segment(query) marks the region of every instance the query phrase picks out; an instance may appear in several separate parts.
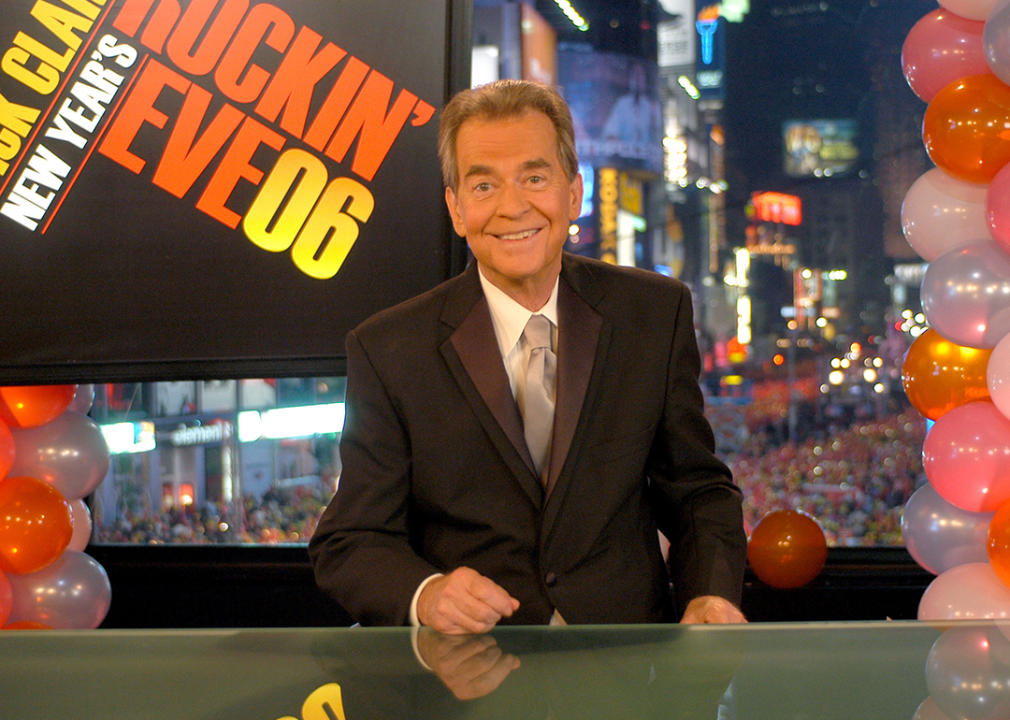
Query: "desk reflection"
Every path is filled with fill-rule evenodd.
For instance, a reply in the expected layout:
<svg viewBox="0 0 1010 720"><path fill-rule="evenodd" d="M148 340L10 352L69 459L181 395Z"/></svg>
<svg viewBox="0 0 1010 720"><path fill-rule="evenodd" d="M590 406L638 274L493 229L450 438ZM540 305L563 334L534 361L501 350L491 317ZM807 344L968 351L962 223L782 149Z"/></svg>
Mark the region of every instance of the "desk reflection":
<svg viewBox="0 0 1010 720"><path fill-rule="evenodd" d="M1010 717L1010 624L992 622L991 624L954 626L943 631L930 650L926 664L926 681L929 697L918 710L915 720L1004 720Z"/></svg>
<svg viewBox="0 0 1010 720"><path fill-rule="evenodd" d="M501 650L495 638L489 635L447 635L422 627L417 633L417 650L421 660L459 700L470 700L485 696L497 688L513 670L522 665L517 657Z"/></svg>
<svg viewBox="0 0 1010 720"><path fill-rule="evenodd" d="M449 636L425 629L417 633L416 648L430 670L423 668L413 651L386 654L383 662L350 660L342 641L330 644L323 639L313 650L324 672L341 685L345 717L378 718L669 718L718 717L718 709L745 654L745 637L739 633L705 633L671 627L613 633L565 628L512 632L506 629L485 635Z"/></svg>
<svg viewBox="0 0 1010 720"><path fill-rule="evenodd" d="M327 628L189 631L67 631L0 633L0 706L3 718L142 718L146 720L405 720L473 718L635 719L782 720L912 720L928 696L934 709L961 701L956 678L971 674L958 664L965 648L988 643L987 665L973 666L977 684L1006 678L1010 631L991 623L968 625L963 633L943 634L962 626L880 622L681 627L677 625L498 629L486 635L459 638L419 632L414 642L409 628ZM1004 696L992 690L983 704L997 715L1004 712ZM928 657L933 660L932 676L924 672Z"/></svg>

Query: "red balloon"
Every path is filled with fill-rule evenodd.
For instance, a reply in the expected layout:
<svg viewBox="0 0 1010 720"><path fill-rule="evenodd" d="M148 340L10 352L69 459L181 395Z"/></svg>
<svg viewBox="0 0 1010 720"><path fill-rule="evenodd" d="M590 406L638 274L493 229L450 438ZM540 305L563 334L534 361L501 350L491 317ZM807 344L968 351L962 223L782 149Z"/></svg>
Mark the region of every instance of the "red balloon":
<svg viewBox="0 0 1010 720"><path fill-rule="evenodd" d="M815 578L823 568L827 557L827 543L822 529L815 519L801 512L790 510L778 510L765 515L754 528L748 544L748 559L753 570L760 580L774 588L785 589L801 587Z"/></svg>
<svg viewBox="0 0 1010 720"><path fill-rule="evenodd" d="M989 183L1010 160L1010 93L1010 87L991 74L969 76L948 85L938 92L927 107L923 124L923 138L926 149L932 161L949 174L966 181L981 184Z"/></svg>
<svg viewBox="0 0 1010 720"><path fill-rule="evenodd" d="M0 481L0 572L22 574L34 572L51 564L64 552L73 535L73 524L71 508L60 492L49 484L33 478L19 476Z"/></svg>
<svg viewBox="0 0 1010 720"><path fill-rule="evenodd" d="M74 399L76 392L76 385L54 385L52 386L22 386L0 387L0 418L13 428L31 428L48 423L66 411Z"/></svg>

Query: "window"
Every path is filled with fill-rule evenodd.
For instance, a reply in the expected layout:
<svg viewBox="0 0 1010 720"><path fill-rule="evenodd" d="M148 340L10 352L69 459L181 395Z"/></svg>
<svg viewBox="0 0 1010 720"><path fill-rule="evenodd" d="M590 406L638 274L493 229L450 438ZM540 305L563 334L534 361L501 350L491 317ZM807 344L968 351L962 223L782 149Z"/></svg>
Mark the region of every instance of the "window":
<svg viewBox="0 0 1010 720"><path fill-rule="evenodd" d="M107 434L113 457L111 472L92 497L93 543L162 544L306 543L314 530L318 518L335 491L340 466L337 445L343 418L343 377L97 386L91 416L104 427L117 426L117 434ZM137 430L125 437L138 437L149 427L152 441L141 445L120 440L123 422L133 424Z"/></svg>

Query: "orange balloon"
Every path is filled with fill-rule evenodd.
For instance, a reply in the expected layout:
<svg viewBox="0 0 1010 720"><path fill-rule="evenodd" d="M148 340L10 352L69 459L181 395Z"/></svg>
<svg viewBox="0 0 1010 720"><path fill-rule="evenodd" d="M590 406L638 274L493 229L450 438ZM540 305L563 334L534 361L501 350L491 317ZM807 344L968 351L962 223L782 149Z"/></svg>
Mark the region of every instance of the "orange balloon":
<svg viewBox="0 0 1010 720"><path fill-rule="evenodd" d="M52 630L52 627L39 622L29 621L19 621L3 626L2 630Z"/></svg>
<svg viewBox="0 0 1010 720"><path fill-rule="evenodd" d="M7 476L13 466L15 459L15 443L13 435L8 427L4 422L0 421L0 480Z"/></svg>
<svg viewBox="0 0 1010 720"><path fill-rule="evenodd" d="M785 589L801 587L815 578L823 568L827 557L827 544L822 528L811 516L793 510L779 510L766 514L753 529L748 545L748 559L753 570L760 580L774 588Z"/></svg>
<svg viewBox="0 0 1010 720"><path fill-rule="evenodd" d="M937 166L960 179L979 184L989 183L1010 159L1010 88L994 75L973 75L951 83L937 93L927 107L923 124L923 140L930 158Z"/></svg>
<svg viewBox="0 0 1010 720"><path fill-rule="evenodd" d="M0 570L8 573L23 574L37 571L51 564L64 552L73 535L73 523L70 505L56 488L40 480L28 477L12 477L0 482Z"/></svg>
<svg viewBox="0 0 1010 720"><path fill-rule="evenodd" d="M902 380L907 397L913 406L926 418L936 420L949 410L968 402L983 400L991 400L987 382L987 366L993 350L964 347L945 340L936 330L929 329L914 341L907 352L902 368Z"/></svg>
<svg viewBox="0 0 1010 720"><path fill-rule="evenodd" d="M53 420L67 410L76 395L76 385L54 385L50 386L20 386L0 387L0 419L4 420L11 428L29 428L45 424Z"/></svg>
<svg viewBox="0 0 1010 720"><path fill-rule="evenodd" d="M990 522L987 539L987 552L990 563L996 574L1006 585L1010 586L1010 502L1005 502L997 509Z"/></svg>

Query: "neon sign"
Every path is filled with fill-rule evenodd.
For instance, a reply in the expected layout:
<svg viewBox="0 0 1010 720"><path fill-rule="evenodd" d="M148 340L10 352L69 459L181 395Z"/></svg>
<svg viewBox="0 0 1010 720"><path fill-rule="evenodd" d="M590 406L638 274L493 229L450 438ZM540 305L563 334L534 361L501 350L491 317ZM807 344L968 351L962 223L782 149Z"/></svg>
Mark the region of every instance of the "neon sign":
<svg viewBox="0 0 1010 720"><path fill-rule="evenodd" d="M756 216L760 221L796 226L800 225L802 220L802 206L801 199L797 196L774 192L752 193L752 201Z"/></svg>

